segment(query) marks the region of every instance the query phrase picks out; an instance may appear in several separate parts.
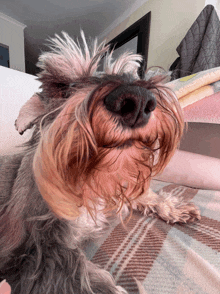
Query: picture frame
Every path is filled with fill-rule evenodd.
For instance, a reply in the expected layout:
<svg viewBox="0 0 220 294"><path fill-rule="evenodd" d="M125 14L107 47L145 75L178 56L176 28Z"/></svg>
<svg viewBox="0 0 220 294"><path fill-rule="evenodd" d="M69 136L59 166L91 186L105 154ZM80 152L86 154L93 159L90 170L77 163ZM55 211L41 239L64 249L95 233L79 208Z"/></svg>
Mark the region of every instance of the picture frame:
<svg viewBox="0 0 220 294"><path fill-rule="evenodd" d="M135 50L134 54L135 53L141 54L143 57L143 61L140 67L139 72L140 77L142 78L147 67L148 55L149 46L150 30L151 16L151 12L148 12L148 13L126 29L121 33L110 41L108 44L110 45L110 50L114 49L116 52L120 47L120 52L124 47L124 51L131 48L129 48L131 45ZM136 46L136 48L133 47ZM128 48L127 47L128 44Z"/></svg>
<svg viewBox="0 0 220 294"><path fill-rule="evenodd" d="M0 65L6 67L10 68L9 52L9 46L5 45L1 43L0 44Z"/></svg>

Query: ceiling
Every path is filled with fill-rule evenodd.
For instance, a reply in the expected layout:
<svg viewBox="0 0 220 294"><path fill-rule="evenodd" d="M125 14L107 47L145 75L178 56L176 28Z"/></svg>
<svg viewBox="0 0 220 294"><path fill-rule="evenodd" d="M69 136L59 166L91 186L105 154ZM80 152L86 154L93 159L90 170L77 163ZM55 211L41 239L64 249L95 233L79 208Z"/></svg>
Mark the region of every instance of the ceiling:
<svg viewBox="0 0 220 294"><path fill-rule="evenodd" d="M87 36L95 37L101 35L106 28L110 26L113 22L133 6L137 2L142 2L144 1L124 0L43 0L0 0L0 11L10 17L11 17L27 26L24 31L25 39L25 50L26 72L34 74L36 73L36 69L35 65L41 51L45 50L45 39L57 33L59 34L63 30L69 33L73 37L78 36L81 28L82 28Z"/></svg>

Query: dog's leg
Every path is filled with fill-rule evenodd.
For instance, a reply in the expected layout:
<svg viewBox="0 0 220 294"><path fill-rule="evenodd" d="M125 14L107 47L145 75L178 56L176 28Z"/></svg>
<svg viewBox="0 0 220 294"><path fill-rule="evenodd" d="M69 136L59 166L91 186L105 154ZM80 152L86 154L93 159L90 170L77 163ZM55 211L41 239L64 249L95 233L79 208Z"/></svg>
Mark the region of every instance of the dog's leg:
<svg viewBox="0 0 220 294"><path fill-rule="evenodd" d="M26 225L29 232L25 241L12 253L10 262L7 262L0 271L0 280L6 279L12 287L12 294L38 294L42 293L47 294L98 294L102 293L109 294L127 294L127 292L120 287L115 285L115 282L109 273L88 261L80 248L78 247L77 242L70 242L74 238L70 238L71 234L68 224L63 221L51 219L46 220L35 220ZM46 219L46 214L42 218Z"/></svg>
<svg viewBox="0 0 220 294"><path fill-rule="evenodd" d="M183 223L192 222L200 219L200 213L198 208L191 202L187 202L183 197L174 195L171 192L170 194L164 193L157 194L150 189L134 201L133 209L137 209L147 215L157 215L168 223L174 223L178 222Z"/></svg>

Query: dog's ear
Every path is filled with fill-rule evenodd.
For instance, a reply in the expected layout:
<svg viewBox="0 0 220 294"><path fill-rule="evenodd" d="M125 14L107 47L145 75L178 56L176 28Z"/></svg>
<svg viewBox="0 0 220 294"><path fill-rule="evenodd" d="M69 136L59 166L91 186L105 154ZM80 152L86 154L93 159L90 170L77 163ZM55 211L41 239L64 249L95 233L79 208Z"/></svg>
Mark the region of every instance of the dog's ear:
<svg viewBox="0 0 220 294"><path fill-rule="evenodd" d="M41 100L38 93L35 93L22 107L19 112L18 118L16 119L15 123L15 127L18 132L22 135L26 130L32 128L37 117L43 114L45 109L44 110L44 105Z"/></svg>
<svg viewBox="0 0 220 294"><path fill-rule="evenodd" d="M87 43L83 32L81 30L82 47L79 43L79 41L75 42L66 32L62 32L63 38L55 34L55 38L51 38L49 48L52 50L49 52L43 53L39 58L37 65L41 70L41 71L38 75L39 80L42 82L42 86L44 93L46 93L47 97L51 97L56 98L57 94L61 90L67 90L70 85L75 82L75 80L86 77L90 77L94 75L98 69L99 63L104 54L108 51L109 46L105 46L104 42L99 45L98 46L96 38L93 44L89 47Z"/></svg>

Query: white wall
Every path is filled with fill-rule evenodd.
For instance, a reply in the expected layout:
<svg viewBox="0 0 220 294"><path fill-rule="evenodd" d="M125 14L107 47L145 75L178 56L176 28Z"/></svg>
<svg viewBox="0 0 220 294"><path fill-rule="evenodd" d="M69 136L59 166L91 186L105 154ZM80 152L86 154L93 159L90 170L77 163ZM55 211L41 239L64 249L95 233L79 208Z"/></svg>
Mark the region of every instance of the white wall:
<svg viewBox="0 0 220 294"><path fill-rule="evenodd" d="M25 65L24 44L24 29L26 26L19 22L11 18L0 12L0 43L9 46L9 50L10 68L20 71L25 72Z"/></svg>
<svg viewBox="0 0 220 294"><path fill-rule="evenodd" d="M210 4L214 6L219 18L220 18L220 0L207 0L205 1L205 5L206 5Z"/></svg>
<svg viewBox="0 0 220 294"><path fill-rule="evenodd" d="M137 10L132 10L127 18L126 15L129 11L125 13L118 19L100 35L100 39L106 39L108 42L151 10L151 22L150 37L148 59L148 67L153 66L161 66L165 69L168 70L173 61L177 58L176 48L184 37L191 26L205 6L205 0L148 0L142 1L140 0L135 2L136 6L132 7ZM138 4L143 4L138 8Z"/></svg>
<svg viewBox="0 0 220 294"><path fill-rule="evenodd" d="M111 40L113 38L109 39L109 37L113 31L114 33L115 28L117 28L122 23L126 20L126 21L129 20L130 16L144 4L150 0L137 0L133 2L133 5L132 5L119 17L113 21L111 25L106 28L105 29L98 37L99 40L102 40L106 38L106 36L108 40ZM116 33L115 37L117 35Z"/></svg>

